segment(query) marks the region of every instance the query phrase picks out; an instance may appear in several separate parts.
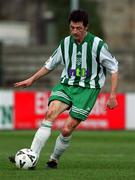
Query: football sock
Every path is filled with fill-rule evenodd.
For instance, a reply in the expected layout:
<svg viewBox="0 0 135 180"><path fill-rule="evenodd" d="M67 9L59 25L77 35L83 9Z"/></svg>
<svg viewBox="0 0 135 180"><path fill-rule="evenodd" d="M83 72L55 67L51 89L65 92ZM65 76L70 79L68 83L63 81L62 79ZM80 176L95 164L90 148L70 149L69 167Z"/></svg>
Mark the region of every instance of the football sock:
<svg viewBox="0 0 135 180"><path fill-rule="evenodd" d="M40 128L38 129L35 135L32 143L31 148L37 155L39 158L40 152L41 150L47 141L51 134L51 132L52 122L48 121L43 121Z"/></svg>
<svg viewBox="0 0 135 180"><path fill-rule="evenodd" d="M61 156L67 148L69 146L69 142L71 138L71 136L67 137L65 137L61 134L57 137L56 141L53 153L52 154L50 157L50 159L54 159L54 160L58 161Z"/></svg>

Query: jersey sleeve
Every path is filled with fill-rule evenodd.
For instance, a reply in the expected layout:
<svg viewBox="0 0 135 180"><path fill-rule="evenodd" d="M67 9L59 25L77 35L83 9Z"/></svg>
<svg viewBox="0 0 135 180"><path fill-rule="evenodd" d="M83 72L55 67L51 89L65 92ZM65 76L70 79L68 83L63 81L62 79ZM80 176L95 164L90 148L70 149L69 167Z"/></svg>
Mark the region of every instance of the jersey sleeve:
<svg viewBox="0 0 135 180"><path fill-rule="evenodd" d="M108 48L106 44L105 43L101 49L100 56L100 61L101 63L107 70L108 71L111 73L114 73L118 71L118 62L115 57L114 58L108 50Z"/></svg>
<svg viewBox="0 0 135 180"><path fill-rule="evenodd" d="M61 48L60 45L58 47L53 53L47 61L45 62L44 67L45 67L49 70L53 70L57 65L62 64L63 61L62 58Z"/></svg>

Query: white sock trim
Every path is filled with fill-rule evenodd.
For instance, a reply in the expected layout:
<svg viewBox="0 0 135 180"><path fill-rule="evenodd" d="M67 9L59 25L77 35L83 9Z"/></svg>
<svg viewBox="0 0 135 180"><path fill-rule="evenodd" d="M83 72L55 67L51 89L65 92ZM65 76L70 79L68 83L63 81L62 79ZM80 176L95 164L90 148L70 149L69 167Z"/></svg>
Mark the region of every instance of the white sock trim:
<svg viewBox="0 0 135 180"><path fill-rule="evenodd" d="M61 133L59 136L61 140L61 141L66 142L67 142L71 139L72 135L64 137Z"/></svg>
<svg viewBox="0 0 135 180"><path fill-rule="evenodd" d="M51 129L52 125L52 122L50 121L46 121L48 120L44 121L41 123L41 127L50 127Z"/></svg>

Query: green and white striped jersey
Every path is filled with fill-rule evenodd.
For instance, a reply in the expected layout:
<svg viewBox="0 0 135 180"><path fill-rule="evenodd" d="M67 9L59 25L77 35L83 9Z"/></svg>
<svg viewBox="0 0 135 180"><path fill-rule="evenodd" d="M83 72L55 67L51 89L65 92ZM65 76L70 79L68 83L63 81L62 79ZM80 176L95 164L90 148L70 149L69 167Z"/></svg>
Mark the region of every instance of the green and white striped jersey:
<svg viewBox="0 0 135 180"><path fill-rule="evenodd" d="M106 73L106 69L107 70L111 73L117 72L118 70L118 63L116 59L111 55L107 48L107 45L98 37L88 32L82 43L79 44L75 42L74 38L71 36L69 36L63 39L58 47L54 52L50 58L46 61L44 66L48 69L52 70L59 64L65 65L61 75L61 83L69 85L85 87L90 88L100 88L104 85Z"/></svg>

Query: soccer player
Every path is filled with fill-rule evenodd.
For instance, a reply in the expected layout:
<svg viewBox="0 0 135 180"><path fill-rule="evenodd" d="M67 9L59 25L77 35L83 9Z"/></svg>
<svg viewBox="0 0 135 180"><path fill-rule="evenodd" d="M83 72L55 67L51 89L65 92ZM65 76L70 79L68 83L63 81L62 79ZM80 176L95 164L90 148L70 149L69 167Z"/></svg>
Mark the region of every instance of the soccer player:
<svg viewBox="0 0 135 180"><path fill-rule="evenodd" d="M69 116L66 121L63 127L59 136L57 137L54 149L47 164L47 168L57 168L58 163L60 158L69 145L72 133L75 129L82 121L86 120L93 107L95 103L99 93L104 84L106 75L106 70L111 73L111 87L110 94L109 98L107 102L107 107L110 109L114 109L118 105L116 97L116 93L118 78L118 63L116 59L110 53L106 44L103 40L96 36L88 32L88 14L83 10L75 10L70 13L69 18L70 35L64 38L60 43L57 48L51 56L45 63L42 68L29 78L23 81L15 83L15 87L27 87L33 84L35 81L51 72L57 65L62 64L63 66L60 83L57 84L53 89L49 99L49 105L45 117L35 135L32 143L30 148L36 153L39 157L41 150L46 143L51 133L51 128L58 115L67 110L69 110ZM9 157L11 162L15 162L13 156Z"/></svg>

